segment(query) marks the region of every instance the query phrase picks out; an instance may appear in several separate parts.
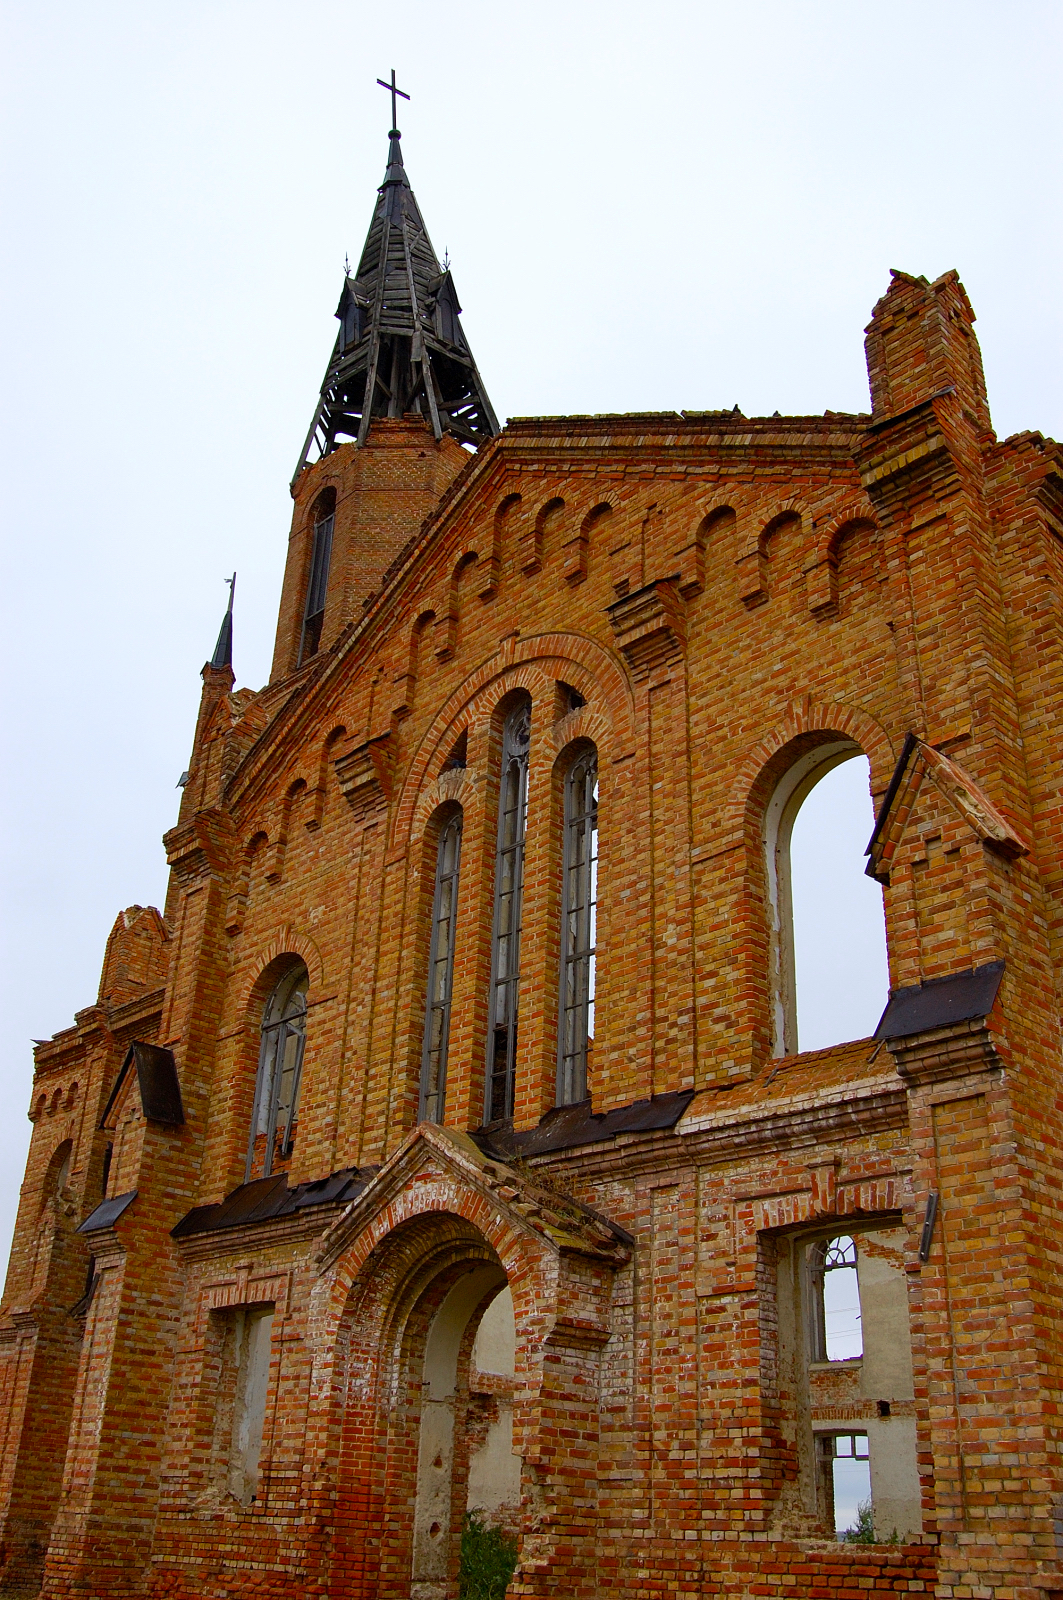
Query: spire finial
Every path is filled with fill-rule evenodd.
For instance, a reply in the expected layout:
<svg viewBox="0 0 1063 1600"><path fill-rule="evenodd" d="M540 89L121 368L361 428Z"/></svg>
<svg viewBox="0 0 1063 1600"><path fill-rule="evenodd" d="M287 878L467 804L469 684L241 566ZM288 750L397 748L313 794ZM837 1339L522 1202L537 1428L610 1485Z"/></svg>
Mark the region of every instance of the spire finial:
<svg viewBox="0 0 1063 1600"><path fill-rule="evenodd" d="M376 80L379 85L390 91L392 103L392 125L390 131L392 135L398 135L399 131L397 127L397 96L410 101L410 95L397 88L395 69L392 67L390 83L380 79Z"/></svg>
<svg viewBox="0 0 1063 1600"><path fill-rule="evenodd" d="M216 646L210 665L214 669L232 668L232 648L233 608L235 592L236 574L235 570L231 578L224 580L230 589L228 606L221 625Z"/></svg>
<svg viewBox="0 0 1063 1600"><path fill-rule="evenodd" d="M350 441L360 449L366 442L374 418L419 417L438 441L446 434L475 448L501 431L460 323L461 307L450 271L449 253L441 269L404 167L399 129L393 125L389 137L388 161L365 243L353 275L346 270L336 315L340 328L291 486L306 467ZM397 99L410 97L396 85L394 68L389 81L377 80L392 96L392 123L397 121Z"/></svg>

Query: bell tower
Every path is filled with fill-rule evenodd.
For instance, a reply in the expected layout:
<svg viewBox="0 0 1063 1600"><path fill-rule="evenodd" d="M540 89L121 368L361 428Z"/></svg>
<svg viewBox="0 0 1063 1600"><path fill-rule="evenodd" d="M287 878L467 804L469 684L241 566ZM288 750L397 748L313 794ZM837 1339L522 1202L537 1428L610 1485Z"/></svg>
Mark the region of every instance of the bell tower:
<svg viewBox="0 0 1063 1600"><path fill-rule="evenodd" d="M397 90L392 72L392 116L387 165L357 270L345 275L335 315L340 327L290 489L295 502L271 680L285 677L331 646L376 588L391 561L414 534L473 451L499 434L499 425L460 322L461 308L450 267L438 261L405 169L395 114Z"/></svg>

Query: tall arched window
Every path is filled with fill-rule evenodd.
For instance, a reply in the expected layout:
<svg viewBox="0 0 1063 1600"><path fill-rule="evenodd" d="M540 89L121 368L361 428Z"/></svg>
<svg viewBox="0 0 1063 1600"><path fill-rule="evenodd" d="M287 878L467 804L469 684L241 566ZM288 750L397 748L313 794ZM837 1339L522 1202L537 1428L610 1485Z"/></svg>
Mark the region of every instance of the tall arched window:
<svg viewBox="0 0 1063 1600"><path fill-rule="evenodd" d="M453 984L454 940L459 878L463 814L459 809L443 825L438 842L433 903L427 998L421 1069L420 1120L442 1122L444 1113L450 1017Z"/></svg>
<svg viewBox="0 0 1063 1600"><path fill-rule="evenodd" d="M488 1062L487 1121L494 1122L512 1116L515 1073L519 987L521 921L531 708L530 700L523 700L510 711L504 725L496 861L495 897L492 944L492 972Z"/></svg>
<svg viewBox="0 0 1063 1600"><path fill-rule="evenodd" d="M245 1181L267 1175L291 1153L298 1108L299 1092L306 1033L306 998L309 980L306 966L300 962L286 972L271 994L263 1013L259 1061L246 1166Z"/></svg>
<svg viewBox="0 0 1063 1600"><path fill-rule="evenodd" d="M312 657L319 647L323 623L333 535L335 507L335 490L327 490L319 497L314 513L313 541L300 648L300 663Z"/></svg>
<svg viewBox="0 0 1063 1600"><path fill-rule="evenodd" d="M561 956L557 1096L558 1105L577 1102L586 1097L588 1056L594 1033L596 925L598 834L598 777L597 752L592 748L580 753L569 769L564 784L564 819Z"/></svg>
<svg viewBox="0 0 1063 1600"><path fill-rule="evenodd" d="M825 1047L871 1033L887 997L888 979L883 902L880 885L865 875L864 848L873 826L867 758L853 741L825 735L822 742L800 753L778 781L765 812L764 828L770 921L774 1051L779 1056Z"/></svg>

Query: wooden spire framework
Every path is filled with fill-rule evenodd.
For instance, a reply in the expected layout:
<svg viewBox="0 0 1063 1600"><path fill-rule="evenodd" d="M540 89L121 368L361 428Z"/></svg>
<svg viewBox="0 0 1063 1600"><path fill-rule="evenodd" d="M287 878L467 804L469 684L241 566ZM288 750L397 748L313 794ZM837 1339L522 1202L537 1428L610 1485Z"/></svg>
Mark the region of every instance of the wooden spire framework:
<svg viewBox="0 0 1063 1600"><path fill-rule="evenodd" d="M460 323L461 308L450 271L439 264L403 165L399 129L390 130L388 165L357 271L346 276L336 313L340 329L324 379L317 408L293 477L348 439L364 445L374 418L419 414L427 417L437 440L445 431L473 446L499 433L499 426Z"/></svg>

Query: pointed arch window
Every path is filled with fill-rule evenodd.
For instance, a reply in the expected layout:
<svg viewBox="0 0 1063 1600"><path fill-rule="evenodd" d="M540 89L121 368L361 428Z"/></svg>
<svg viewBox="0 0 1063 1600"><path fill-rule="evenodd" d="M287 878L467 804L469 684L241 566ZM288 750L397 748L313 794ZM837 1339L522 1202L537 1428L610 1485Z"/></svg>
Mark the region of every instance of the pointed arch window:
<svg viewBox="0 0 1063 1600"><path fill-rule="evenodd" d="M445 822L440 834L437 851L426 1010L422 1056L419 1120L442 1123L445 1107L446 1075L453 982L455 925L459 882L463 814L459 809Z"/></svg>
<svg viewBox="0 0 1063 1600"><path fill-rule="evenodd" d="M291 1154L297 1116L302 1066L305 1047L308 973L301 961L286 972L271 994L263 1013L259 1061L244 1181L268 1175Z"/></svg>
<svg viewBox="0 0 1063 1600"><path fill-rule="evenodd" d="M323 623L333 537L335 506L335 491L327 490L320 497L315 508L312 549L300 648L300 664L315 655L319 647Z"/></svg>
<svg viewBox="0 0 1063 1600"><path fill-rule="evenodd" d="M520 964L520 946L525 840L527 812L531 703L525 699L511 710L504 724L497 841L488 1063L487 1122L494 1122L512 1117L515 1076Z"/></svg>
<svg viewBox="0 0 1063 1600"><path fill-rule="evenodd" d="M564 783L564 821L561 956L557 1096L558 1104L571 1104L586 1098L588 1057L594 1034L598 835L598 767L596 751L592 748L580 753L570 767Z"/></svg>

